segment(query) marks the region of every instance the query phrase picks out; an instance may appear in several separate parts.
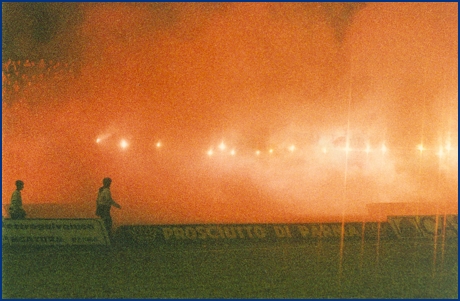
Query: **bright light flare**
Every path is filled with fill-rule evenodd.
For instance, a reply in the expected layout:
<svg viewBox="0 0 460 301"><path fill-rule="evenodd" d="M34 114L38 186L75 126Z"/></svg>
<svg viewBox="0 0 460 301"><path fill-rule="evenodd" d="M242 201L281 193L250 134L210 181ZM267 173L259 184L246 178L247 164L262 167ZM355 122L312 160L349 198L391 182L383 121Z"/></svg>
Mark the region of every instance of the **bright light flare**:
<svg viewBox="0 0 460 301"><path fill-rule="evenodd" d="M383 144L381 148L382 153L385 154L388 150L385 144Z"/></svg>
<svg viewBox="0 0 460 301"><path fill-rule="evenodd" d="M447 142L445 148L448 154L449 152L450 154L450 152L452 148L451 143L449 142Z"/></svg>
<svg viewBox="0 0 460 301"><path fill-rule="evenodd" d="M235 149L232 149L230 152L230 153L233 157L236 153Z"/></svg>
<svg viewBox="0 0 460 301"><path fill-rule="evenodd" d="M226 149L226 144L225 146L224 142L221 142L219 146L217 147L222 151Z"/></svg>
<svg viewBox="0 0 460 301"><path fill-rule="evenodd" d="M438 152L437 155L441 158L445 157L444 156L444 152L443 147L440 147Z"/></svg>
<svg viewBox="0 0 460 301"><path fill-rule="evenodd" d="M417 147L417 149L421 152L423 152L425 149L423 145L424 144L419 144Z"/></svg>
<svg viewBox="0 0 460 301"><path fill-rule="evenodd" d="M122 149L126 149L129 145L127 141L124 139L123 138L120 142L120 146Z"/></svg>
<svg viewBox="0 0 460 301"><path fill-rule="evenodd" d="M157 149L158 148L162 147L162 145L161 141L158 141L156 144Z"/></svg>
<svg viewBox="0 0 460 301"><path fill-rule="evenodd" d="M212 156L214 153L213 149L209 149L207 152L208 157L209 156Z"/></svg>
<svg viewBox="0 0 460 301"><path fill-rule="evenodd" d="M257 155L255 156L259 156L261 152L259 151L261 150L256 150L255 154Z"/></svg>
<svg viewBox="0 0 460 301"><path fill-rule="evenodd" d="M111 136L111 134L106 134L104 135L99 135L96 139L96 143L100 144L101 142L102 144L103 140L105 140Z"/></svg>
<svg viewBox="0 0 460 301"><path fill-rule="evenodd" d="M294 152L296 149L295 145L291 145L289 148L290 153L291 152Z"/></svg>
<svg viewBox="0 0 460 301"><path fill-rule="evenodd" d="M371 149L369 144L367 144L366 147L365 151L368 155L370 153ZM383 152L383 148L382 146L382 150Z"/></svg>

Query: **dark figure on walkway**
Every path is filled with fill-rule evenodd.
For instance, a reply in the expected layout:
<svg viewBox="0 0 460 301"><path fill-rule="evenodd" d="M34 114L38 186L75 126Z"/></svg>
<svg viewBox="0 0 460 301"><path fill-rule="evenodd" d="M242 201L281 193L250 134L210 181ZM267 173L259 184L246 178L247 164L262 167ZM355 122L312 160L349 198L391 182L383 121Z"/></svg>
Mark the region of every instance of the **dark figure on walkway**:
<svg viewBox="0 0 460 301"><path fill-rule="evenodd" d="M111 207L113 206L117 208L121 209L121 206L113 200L111 194L110 190L110 186L112 182L111 178L103 178L103 187L99 188L97 200L97 204L96 215L100 217L103 221L108 234L110 238L112 234L112 218L110 214Z"/></svg>
<svg viewBox="0 0 460 301"><path fill-rule="evenodd" d="M22 205L22 200L21 191L24 187L24 182L20 180L18 180L14 183L16 184L16 189L13 193L11 199L10 207L9 208L9 212L11 219L24 219L26 215L26 213Z"/></svg>

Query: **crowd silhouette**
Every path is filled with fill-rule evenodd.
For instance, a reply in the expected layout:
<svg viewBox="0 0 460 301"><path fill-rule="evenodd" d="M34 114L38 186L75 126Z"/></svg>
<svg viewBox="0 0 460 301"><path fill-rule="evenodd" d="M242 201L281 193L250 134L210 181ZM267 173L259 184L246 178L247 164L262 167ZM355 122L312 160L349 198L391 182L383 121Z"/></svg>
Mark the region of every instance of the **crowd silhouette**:
<svg viewBox="0 0 460 301"><path fill-rule="evenodd" d="M37 61L31 60L15 60L9 59L2 62L2 97L3 101L8 103L13 97L18 97L29 88L36 86L44 82L59 82L71 76L76 76L76 70L74 65L69 63L52 60L41 59Z"/></svg>

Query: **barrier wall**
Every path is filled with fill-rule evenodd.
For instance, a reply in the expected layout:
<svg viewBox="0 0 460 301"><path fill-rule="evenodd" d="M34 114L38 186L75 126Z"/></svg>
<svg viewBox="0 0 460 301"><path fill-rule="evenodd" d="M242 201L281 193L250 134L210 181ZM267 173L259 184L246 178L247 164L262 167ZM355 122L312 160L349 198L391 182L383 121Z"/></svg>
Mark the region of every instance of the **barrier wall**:
<svg viewBox="0 0 460 301"><path fill-rule="evenodd" d="M41 246L52 245L109 245L110 241L102 220L98 219L26 219L22 220L2 219L2 241L4 246L30 246L37 245Z"/></svg>
<svg viewBox="0 0 460 301"><path fill-rule="evenodd" d="M389 216L387 222L310 223L304 224L212 224L178 225L132 225L119 227L115 232L114 239L117 243L143 245L176 245L208 243L219 244L232 244L254 242L264 243L287 242L305 242L319 240L374 240L397 239L432 239L436 237L451 238L458 238L458 215L428 215L426 216ZM28 219L20 220L2 219L2 240L4 246L37 245L109 245L110 241L101 219Z"/></svg>
<svg viewBox="0 0 460 301"><path fill-rule="evenodd" d="M448 215L444 216L406 216L390 217L388 222L342 223L277 224L207 224L185 225L138 225L122 226L118 228L115 234L115 239L120 243L144 245L176 245L208 243L218 244L223 243L231 244L253 242L305 242L315 240L334 240L339 241L343 238L345 240L370 240L416 238L432 238L436 235L443 235L448 238L457 238L457 215Z"/></svg>

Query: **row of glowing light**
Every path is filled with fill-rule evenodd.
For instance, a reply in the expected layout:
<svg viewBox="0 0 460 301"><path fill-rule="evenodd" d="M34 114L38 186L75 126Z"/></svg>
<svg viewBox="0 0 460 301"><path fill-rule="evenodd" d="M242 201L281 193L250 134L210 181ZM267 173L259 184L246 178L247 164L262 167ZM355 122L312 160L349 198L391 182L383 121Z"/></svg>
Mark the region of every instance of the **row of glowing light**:
<svg viewBox="0 0 460 301"><path fill-rule="evenodd" d="M218 147L220 151L224 151L226 148L225 144L221 143ZM297 148L296 149L295 145L291 145L291 146L287 148L290 152L294 152ZM207 151L207 154L210 156L214 155L214 149L212 148ZM388 150L384 144L381 149L382 153L384 153ZM231 155L235 155L237 150L233 149L229 151ZM323 153L327 153L328 151L327 147L323 147L322 150ZM348 152L353 150L349 147L345 147L347 148L344 148L344 151ZM365 151L366 153L370 153L371 151L370 147L368 146ZM255 154L256 155L260 155L261 151L256 149ZM275 150L269 148L268 153L272 154Z"/></svg>
<svg viewBox="0 0 460 301"><path fill-rule="evenodd" d="M440 147L438 152L436 153L439 157L443 157L447 153L448 154L453 150L449 142L445 147ZM222 152L226 150L227 146L222 141L217 148ZM418 144L416 149L421 153L427 150L422 144ZM357 150L347 146L341 149L347 153L351 151L361 151L363 150ZM380 153L384 154L389 150L384 143L380 148ZM368 154L373 151L370 146L371 145L367 145L363 152ZM213 148L210 148L207 152L208 156L212 156L216 153ZM291 153L297 150L295 145L292 145L287 148ZM321 150L324 154L328 153L328 148L324 146ZM231 149L229 153L233 156L237 154L235 149ZM257 149L254 153L258 156L261 155L261 151ZM268 153L272 154L275 150L269 148Z"/></svg>
<svg viewBox="0 0 460 301"><path fill-rule="evenodd" d="M453 148L448 142L445 147L441 146L436 154L440 157L450 153ZM125 150L129 145L128 141L123 138L120 142L120 147ZM217 147L222 153L227 149L227 145L222 141ZM416 149L421 153L427 150L422 144L418 144ZM380 148L380 153L384 154L389 150L384 143ZM206 152L208 156L213 156L215 153L214 148L211 148ZM292 145L287 148L291 153L296 151L297 149L295 145ZM341 149L347 153L355 150L348 146ZM363 151L368 154L373 151L372 150L369 144ZM232 156L236 155L236 149L231 149L228 153ZM161 148L163 145L161 141L159 141L154 145L158 148ZM322 153L328 153L328 147L322 147ZM254 152L257 157L262 153L259 149ZM269 149L267 153L271 154L275 151L273 149ZM99 137L96 141L98 143L102 142Z"/></svg>

